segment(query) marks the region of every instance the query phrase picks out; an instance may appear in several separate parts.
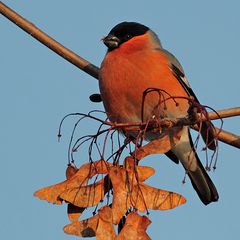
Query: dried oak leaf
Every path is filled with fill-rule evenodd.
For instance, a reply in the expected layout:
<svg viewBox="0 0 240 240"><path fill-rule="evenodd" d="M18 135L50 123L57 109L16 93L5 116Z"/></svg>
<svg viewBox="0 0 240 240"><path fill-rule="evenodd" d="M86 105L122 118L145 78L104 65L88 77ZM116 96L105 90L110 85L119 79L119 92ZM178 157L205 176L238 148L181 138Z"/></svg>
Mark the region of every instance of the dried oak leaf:
<svg viewBox="0 0 240 240"><path fill-rule="evenodd" d="M70 166L69 164L66 170L66 179L70 179L72 176L76 174L79 169L76 167L70 164Z"/></svg>
<svg viewBox="0 0 240 240"><path fill-rule="evenodd" d="M125 224L124 224L123 228L117 237L116 240L150 240L150 238L147 234L146 232L147 228L151 223L151 221L145 216L141 216L137 213L136 212L132 212L127 215Z"/></svg>
<svg viewBox="0 0 240 240"><path fill-rule="evenodd" d="M139 185L133 188L131 195L131 203L134 207L135 208L142 212L148 211L147 210L147 209L158 210L168 210L179 206L185 203L186 199L182 196L176 193L163 190L152 187L144 183L139 183Z"/></svg>
<svg viewBox="0 0 240 240"><path fill-rule="evenodd" d="M98 214L99 216L99 221L96 233L96 240L112 240L116 238L116 234L114 229L112 213L112 209L108 206L104 206L104 207L100 209Z"/></svg>
<svg viewBox="0 0 240 240"><path fill-rule="evenodd" d="M143 176L143 171L138 171L138 166L136 166L133 158L127 157L124 164L125 168L119 166L115 166L111 167L109 172L109 176L111 180L113 188L113 200L112 204L113 222L114 224L118 224L120 220L130 207L138 210L144 212L148 209L163 210L171 209L176 207L186 202L185 198L179 194L155 188L143 183L143 181L153 174L153 171L148 167L140 167L143 169L145 168L145 172Z"/></svg>
<svg viewBox="0 0 240 240"><path fill-rule="evenodd" d="M148 143L135 151L132 155L137 159L140 160L145 157L152 154L163 154L167 152L172 149L175 145L180 139L182 131L181 129L172 129L172 130L168 132L169 133L162 136L163 137L153 140L152 140Z"/></svg>
<svg viewBox="0 0 240 240"><path fill-rule="evenodd" d="M86 208L79 207L74 205L70 203L67 206L67 211L68 217L71 222L74 222L78 221L78 220L82 214L85 209ZM72 165L68 165L68 166L66 170L66 179L70 179L78 170L78 168Z"/></svg>
<svg viewBox="0 0 240 240"><path fill-rule="evenodd" d="M99 208L98 214L88 219L77 222L72 223L64 227L64 231L65 233L83 237L91 237L96 236L96 240L112 240L116 238L116 234L114 230L111 207L107 206L105 206L100 209Z"/></svg>
<svg viewBox="0 0 240 240"><path fill-rule="evenodd" d="M90 178L97 174L107 174L108 172L108 168L112 165L103 160L100 160L92 163L87 163L81 166L78 171L69 178L69 179L57 184L47 187L41 189L35 192L34 195L35 196L50 203L58 204L62 204L62 198L60 198L60 195L69 190L86 186ZM94 185L92 185L88 188L93 189ZM85 189L85 191L90 191L88 190L90 189Z"/></svg>
<svg viewBox="0 0 240 240"><path fill-rule="evenodd" d="M133 172L135 173L138 180L138 181L142 182L144 181L153 175L155 172L154 168L146 166L140 166L136 165L136 161L132 158L134 157L126 157L124 163L124 168L125 168L127 172Z"/></svg>
<svg viewBox="0 0 240 240"><path fill-rule="evenodd" d="M99 216L97 215L94 216L89 218L81 221L74 222L70 224L65 226L63 229L66 234L69 234L82 237L92 237L96 236L96 231L99 221Z"/></svg>
<svg viewBox="0 0 240 240"><path fill-rule="evenodd" d="M97 182L86 186L77 187L68 189L61 193L58 198L61 200L65 200L67 202L71 203L76 206L81 207L88 207L97 205L100 201L102 201L106 193L110 190L110 186L108 176L105 176L104 178Z"/></svg>
<svg viewBox="0 0 240 240"><path fill-rule="evenodd" d="M80 217L85 209L86 208L76 206L70 203L69 203L67 207L67 211L68 217L71 222L75 222L79 220Z"/></svg>

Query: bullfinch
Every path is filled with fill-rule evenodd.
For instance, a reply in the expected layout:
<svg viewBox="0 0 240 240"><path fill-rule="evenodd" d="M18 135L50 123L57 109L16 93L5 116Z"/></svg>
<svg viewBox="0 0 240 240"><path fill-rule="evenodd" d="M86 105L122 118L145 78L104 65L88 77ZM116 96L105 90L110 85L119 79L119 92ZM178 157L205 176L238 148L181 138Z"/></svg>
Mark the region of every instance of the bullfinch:
<svg viewBox="0 0 240 240"><path fill-rule="evenodd" d="M146 26L135 22L122 22L114 27L103 40L108 49L104 59L101 65L99 76L99 85L101 97L106 111L111 122L118 123L128 123L148 121L154 118L178 118L187 116L190 105L187 99L191 97L196 103L198 101L187 80L181 65L174 55L163 48L157 35L150 29ZM217 190L199 159L193 145L192 140L188 126L183 126L180 139L177 143L166 155L176 163L181 162L189 177L193 186L202 202L206 205L219 199ZM202 122L201 134L210 149L214 150L216 147L212 130L208 123ZM169 99L159 106L159 99L166 99L170 96L177 96L179 98ZM160 135L146 135L147 140L153 139ZM151 91L143 97L148 89L154 89L157 91Z"/></svg>

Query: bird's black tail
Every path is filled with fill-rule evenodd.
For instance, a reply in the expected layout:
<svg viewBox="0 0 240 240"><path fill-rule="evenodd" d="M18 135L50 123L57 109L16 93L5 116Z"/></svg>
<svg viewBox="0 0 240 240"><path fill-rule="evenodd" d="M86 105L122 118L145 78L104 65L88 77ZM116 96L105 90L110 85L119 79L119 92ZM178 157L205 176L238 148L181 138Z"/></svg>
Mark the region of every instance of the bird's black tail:
<svg viewBox="0 0 240 240"><path fill-rule="evenodd" d="M193 186L202 202L206 205L212 202L214 202L218 200L219 196L216 188L206 171L196 154L197 160L197 169L194 171L188 171L187 169L188 175L189 177Z"/></svg>
<svg viewBox="0 0 240 240"><path fill-rule="evenodd" d="M188 127L184 127L182 135L180 141L175 145L171 151L173 152L183 165L190 179L193 186L202 202L206 205L212 202L214 202L218 200L219 196L215 186L206 171L198 157L193 146L192 140L189 131Z"/></svg>

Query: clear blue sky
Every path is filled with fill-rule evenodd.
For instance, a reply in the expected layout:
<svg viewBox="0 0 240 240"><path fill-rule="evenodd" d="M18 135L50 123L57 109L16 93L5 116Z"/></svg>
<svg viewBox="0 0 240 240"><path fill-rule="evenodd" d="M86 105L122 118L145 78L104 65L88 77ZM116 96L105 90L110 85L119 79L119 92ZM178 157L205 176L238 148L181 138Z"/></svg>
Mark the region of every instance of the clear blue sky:
<svg viewBox="0 0 240 240"><path fill-rule="evenodd" d="M63 141L59 144L56 137L59 123L64 114L75 112L87 112L94 109L102 109L102 105L91 103L88 99L89 95L98 91L98 82L49 50L2 16L0 16L0 104L1 108L0 129L0 151L1 165L0 184L1 188L0 213L0 239L48 240L53 239L63 240L77 238L63 234L62 227L67 224L66 205L54 206L33 197L34 190L63 180L67 159L67 147L70 131L74 122L70 120L65 124ZM150 27L158 34L164 47L176 55L182 64L191 85L200 101L216 109L239 106L240 32L240 2L236 0L227 1L211 0L193 1L189 0L175 1L100 1L32 1L3 1L57 40L80 55L99 66L104 56L106 50L100 40L115 24L125 20L141 22ZM156 156L142 162L147 165L153 165L158 171L151 181L154 186L182 193L188 200L187 204L173 211L151 212L150 218L152 222L148 232L152 239L180 239L189 240L216 239L221 240L238 238L240 234L240 223L239 218L240 210L239 171L240 167L239 150L221 143L216 171L210 175L217 187L220 195L219 202L203 207L188 180L186 185L181 184L184 174L183 168L174 164L163 156ZM224 129L239 134L239 117L224 120ZM80 156L77 164L88 161L87 156ZM92 124L85 124L85 131L92 131ZM204 163L204 153L199 153Z"/></svg>

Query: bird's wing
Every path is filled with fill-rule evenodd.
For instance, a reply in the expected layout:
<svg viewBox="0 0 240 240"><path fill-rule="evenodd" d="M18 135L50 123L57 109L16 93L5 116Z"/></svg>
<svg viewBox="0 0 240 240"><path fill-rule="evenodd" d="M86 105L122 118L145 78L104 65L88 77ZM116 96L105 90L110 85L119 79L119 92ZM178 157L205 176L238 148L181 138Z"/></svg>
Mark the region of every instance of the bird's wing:
<svg viewBox="0 0 240 240"><path fill-rule="evenodd" d="M160 49L167 55L169 62L169 66L174 75L177 79L188 94L190 96L194 97L195 101L199 103L199 102L190 85L185 76L184 71L180 63L175 56L166 50L164 49Z"/></svg>
<svg viewBox="0 0 240 240"><path fill-rule="evenodd" d="M169 62L169 66L174 75L188 94L188 95L193 97L196 102L199 103L199 102L191 87L186 78L182 67L180 63L175 56L166 50L164 49L159 50L162 51L163 51L168 58ZM215 139L214 135L214 131L213 127L208 121L202 123L201 132L202 137L204 141L209 149L214 150L216 149L216 145L214 139Z"/></svg>

